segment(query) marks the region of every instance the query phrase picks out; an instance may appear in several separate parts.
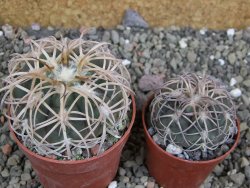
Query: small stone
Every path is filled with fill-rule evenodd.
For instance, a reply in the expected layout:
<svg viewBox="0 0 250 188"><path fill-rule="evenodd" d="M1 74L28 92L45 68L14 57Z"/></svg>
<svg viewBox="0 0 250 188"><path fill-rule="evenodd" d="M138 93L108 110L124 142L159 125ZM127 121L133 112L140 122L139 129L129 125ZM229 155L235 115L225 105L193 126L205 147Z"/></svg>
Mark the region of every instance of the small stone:
<svg viewBox="0 0 250 188"><path fill-rule="evenodd" d="M201 28L203 29L199 29L201 30L199 31L201 35L205 35L207 31L207 29L205 28Z"/></svg>
<svg viewBox="0 0 250 188"><path fill-rule="evenodd" d="M19 164L20 160L20 157L16 155L12 155L12 157L11 155L7 161L7 166L17 166L15 165Z"/></svg>
<svg viewBox="0 0 250 188"><path fill-rule="evenodd" d="M250 165L248 164L250 164L248 159L246 157L242 157L241 160L241 168L248 166Z"/></svg>
<svg viewBox="0 0 250 188"><path fill-rule="evenodd" d="M138 157L137 155L135 160L138 165L142 165L143 163L143 156L142 155L138 155Z"/></svg>
<svg viewBox="0 0 250 188"><path fill-rule="evenodd" d="M148 181L148 177L146 176L142 176L140 179L141 183L143 183L143 184Z"/></svg>
<svg viewBox="0 0 250 188"><path fill-rule="evenodd" d="M148 133L152 136L155 132L154 128L152 127L151 126L148 130Z"/></svg>
<svg viewBox="0 0 250 188"><path fill-rule="evenodd" d="M3 31L0 31L0 37L3 36Z"/></svg>
<svg viewBox="0 0 250 188"><path fill-rule="evenodd" d="M248 178L246 179L250 179L250 166L248 165L249 166L245 166L244 170L245 176Z"/></svg>
<svg viewBox="0 0 250 188"><path fill-rule="evenodd" d="M235 53L230 53L228 56L228 60L230 64L235 64L235 63L237 59Z"/></svg>
<svg viewBox="0 0 250 188"><path fill-rule="evenodd" d="M209 59L210 57L210 60L214 60L215 58L215 56L214 55L210 55Z"/></svg>
<svg viewBox="0 0 250 188"><path fill-rule="evenodd" d="M174 71L177 69L177 63L175 58L173 58L170 62L170 66L172 67Z"/></svg>
<svg viewBox="0 0 250 188"><path fill-rule="evenodd" d="M117 181L113 181L109 184L108 188L117 188Z"/></svg>
<svg viewBox="0 0 250 188"><path fill-rule="evenodd" d="M187 42L186 44L187 39L182 38L179 42L180 49L181 48L186 48L187 46Z"/></svg>
<svg viewBox="0 0 250 188"><path fill-rule="evenodd" d="M250 98L249 98L245 95L243 93L242 98L242 99L245 105L248 106L250 105Z"/></svg>
<svg viewBox="0 0 250 188"><path fill-rule="evenodd" d="M135 161L134 161L129 160L125 162L124 165L125 168L130 168L137 165Z"/></svg>
<svg viewBox="0 0 250 188"><path fill-rule="evenodd" d="M225 64L225 60L221 59L218 59L220 65L223 66Z"/></svg>
<svg viewBox="0 0 250 188"><path fill-rule="evenodd" d="M125 176L126 172L126 170L124 168L120 167L119 168L118 172L120 176Z"/></svg>
<svg viewBox="0 0 250 188"><path fill-rule="evenodd" d="M148 181L147 184L146 188L154 188L155 186L155 182L152 181Z"/></svg>
<svg viewBox="0 0 250 188"><path fill-rule="evenodd" d="M158 88L164 83L163 78L164 80L164 76L162 75L145 75L141 77L138 84L139 89L145 92L154 90Z"/></svg>
<svg viewBox="0 0 250 188"><path fill-rule="evenodd" d="M145 43L148 36L146 33L144 33L140 35L139 38L139 39L141 43Z"/></svg>
<svg viewBox="0 0 250 188"><path fill-rule="evenodd" d="M29 173L25 173L21 174L21 180L23 181L27 181L31 180L31 177Z"/></svg>
<svg viewBox="0 0 250 188"><path fill-rule="evenodd" d="M236 77L235 76L235 81L236 79L237 83L241 83L243 81L243 77L240 75Z"/></svg>
<svg viewBox="0 0 250 188"><path fill-rule="evenodd" d="M153 138L154 142L159 145L164 145L164 141L163 138L160 137L158 133L157 133L155 134L154 134L152 138Z"/></svg>
<svg viewBox="0 0 250 188"><path fill-rule="evenodd" d="M20 179L19 177L11 177L11 179L9 183L11 185L18 183Z"/></svg>
<svg viewBox="0 0 250 188"><path fill-rule="evenodd" d="M133 188L144 188L144 186L142 185L137 185Z"/></svg>
<svg viewBox="0 0 250 188"><path fill-rule="evenodd" d="M242 185L245 179L245 175L242 173L241 172L234 174L230 175L230 179L235 183L240 186L241 185Z"/></svg>
<svg viewBox="0 0 250 188"><path fill-rule="evenodd" d="M126 59L124 59L123 61L122 59L122 64L125 66L132 64L130 63L132 62Z"/></svg>
<svg viewBox="0 0 250 188"><path fill-rule="evenodd" d="M213 172L218 176L220 176L222 173L224 169L221 165L217 165L214 169Z"/></svg>
<svg viewBox="0 0 250 188"><path fill-rule="evenodd" d="M151 53L149 49L148 48L146 49L142 52L142 56L148 59L150 58L150 53Z"/></svg>
<svg viewBox="0 0 250 188"><path fill-rule="evenodd" d="M4 36L9 39L11 39L15 38L15 35L13 27L10 25L6 24L2 26L2 29L4 33Z"/></svg>
<svg viewBox="0 0 250 188"><path fill-rule="evenodd" d="M135 27L148 28L149 26L147 22L138 14L139 13L131 9L127 9L124 15L122 23L125 27Z"/></svg>
<svg viewBox="0 0 250 188"><path fill-rule="evenodd" d="M237 82L238 81L234 78L231 78L230 82L230 86L234 86Z"/></svg>
<svg viewBox="0 0 250 188"><path fill-rule="evenodd" d="M9 173L8 169L6 168L1 172L1 176L4 178L9 177L10 174Z"/></svg>
<svg viewBox="0 0 250 188"><path fill-rule="evenodd" d="M250 155L250 147L247 147L245 150L245 155L249 157Z"/></svg>
<svg viewBox="0 0 250 188"><path fill-rule="evenodd" d="M172 154L177 155L182 153L183 152L182 148L179 147L172 144L168 144L167 149L166 147L166 151Z"/></svg>
<svg viewBox="0 0 250 188"><path fill-rule="evenodd" d="M2 151L5 155L9 155L12 151L12 146L9 144L5 144L5 145L1 147Z"/></svg>
<svg viewBox="0 0 250 188"><path fill-rule="evenodd" d="M235 30L232 28L231 28L227 30L227 36L229 37L233 37L235 34Z"/></svg>
<svg viewBox="0 0 250 188"><path fill-rule="evenodd" d="M108 31L104 31L104 33L102 37L102 41L108 42L110 39L110 32Z"/></svg>
<svg viewBox="0 0 250 188"><path fill-rule="evenodd" d="M114 44L118 44L119 42L119 35L117 31L113 30L111 32L111 38Z"/></svg>
<svg viewBox="0 0 250 188"><path fill-rule="evenodd" d="M241 96L242 94L241 90L238 88L236 88L232 90L231 89L230 93L232 97L237 98Z"/></svg>
<svg viewBox="0 0 250 188"><path fill-rule="evenodd" d="M22 172L22 169L20 165L18 166L12 166L10 170L10 175L14 177L18 177L21 176Z"/></svg>
<svg viewBox="0 0 250 188"><path fill-rule="evenodd" d="M126 183L128 183L130 180L130 178L126 176L122 176L121 179L122 177L121 182Z"/></svg>
<svg viewBox="0 0 250 188"><path fill-rule="evenodd" d="M243 81L243 85L247 87L250 87L250 79L248 80Z"/></svg>
<svg viewBox="0 0 250 188"><path fill-rule="evenodd" d="M241 132L245 131L249 129L249 127L248 127L246 122L242 122L240 125L240 132Z"/></svg>
<svg viewBox="0 0 250 188"><path fill-rule="evenodd" d="M187 56L188 61L192 63L194 63L196 59L197 55L192 51L188 51Z"/></svg>
<svg viewBox="0 0 250 188"><path fill-rule="evenodd" d="M39 24L38 23L34 23L31 25L31 29L35 31L39 31L41 28Z"/></svg>

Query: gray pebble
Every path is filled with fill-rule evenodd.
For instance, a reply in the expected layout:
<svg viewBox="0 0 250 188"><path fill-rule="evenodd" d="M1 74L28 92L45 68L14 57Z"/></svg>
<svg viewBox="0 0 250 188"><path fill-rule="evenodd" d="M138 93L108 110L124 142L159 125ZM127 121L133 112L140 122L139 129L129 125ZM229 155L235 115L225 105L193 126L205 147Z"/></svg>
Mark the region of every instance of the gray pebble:
<svg viewBox="0 0 250 188"><path fill-rule="evenodd" d="M111 38L114 44L118 44L119 42L119 35L117 31L113 30L111 32Z"/></svg>
<svg viewBox="0 0 250 188"><path fill-rule="evenodd" d="M6 168L1 172L1 176L5 178L8 177L9 177L10 174L9 173L8 169Z"/></svg>
<svg viewBox="0 0 250 188"><path fill-rule="evenodd" d="M136 162L135 161L131 161L129 160L125 162L124 165L125 168L130 168L136 165Z"/></svg>
<svg viewBox="0 0 250 188"><path fill-rule="evenodd" d="M241 185L242 185L245 179L245 175L243 173L239 172L240 173L233 174L229 176L231 180L235 183L240 186Z"/></svg>
<svg viewBox="0 0 250 188"><path fill-rule="evenodd" d="M17 166L15 165L19 164L20 160L20 157L16 155L12 155L12 157L11 155L7 162L7 166Z"/></svg>
<svg viewBox="0 0 250 188"><path fill-rule="evenodd" d="M188 51L187 56L187 58L189 62L194 63L196 60L197 55L193 52L195 51Z"/></svg>
<svg viewBox="0 0 250 188"><path fill-rule="evenodd" d="M124 168L120 167L119 168L118 172L120 176L124 176L126 174L126 170Z"/></svg>
<svg viewBox="0 0 250 188"><path fill-rule="evenodd" d="M23 181L27 181L31 180L31 177L29 173L25 173L21 174L21 180Z"/></svg>
<svg viewBox="0 0 250 188"><path fill-rule="evenodd" d="M246 166L244 169L244 173L247 179L250 179L250 166Z"/></svg>
<svg viewBox="0 0 250 188"><path fill-rule="evenodd" d="M228 60L230 64L235 64L236 60L237 60L235 54L236 53L230 53L228 56Z"/></svg>

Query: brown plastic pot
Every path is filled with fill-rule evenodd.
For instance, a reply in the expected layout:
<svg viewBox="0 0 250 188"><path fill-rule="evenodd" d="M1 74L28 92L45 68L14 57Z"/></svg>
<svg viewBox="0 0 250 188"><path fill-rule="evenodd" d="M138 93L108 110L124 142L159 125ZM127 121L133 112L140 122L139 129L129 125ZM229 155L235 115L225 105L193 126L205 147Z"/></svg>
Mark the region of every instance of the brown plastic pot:
<svg viewBox="0 0 250 188"><path fill-rule="evenodd" d="M156 144L148 132L147 127L146 113L147 113L149 105L153 98L153 96L151 96L146 103L143 108L142 113L142 119L147 146L146 163L149 170L150 175L154 177L159 184L163 187L168 188L198 188L212 171L216 165L225 159L236 147L240 137L240 131L237 133L235 142L228 152L217 158L211 160L203 161L190 161L179 158L164 151L161 147ZM237 125L239 131L239 121L237 119Z"/></svg>
<svg viewBox="0 0 250 188"><path fill-rule="evenodd" d="M12 129L10 128L11 133L14 139L19 147L29 159L31 163L33 168L38 176L41 183L45 188L103 188L107 186L112 180L115 176L118 168L121 154L123 148L129 136L135 119L136 109L135 101L134 96L130 96L132 97L132 117L131 121L127 130L121 139L110 148L106 151L98 156L93 157L88 159L73 161L64 161L56 160L40 156L26 148L18 139Z"/></svg>

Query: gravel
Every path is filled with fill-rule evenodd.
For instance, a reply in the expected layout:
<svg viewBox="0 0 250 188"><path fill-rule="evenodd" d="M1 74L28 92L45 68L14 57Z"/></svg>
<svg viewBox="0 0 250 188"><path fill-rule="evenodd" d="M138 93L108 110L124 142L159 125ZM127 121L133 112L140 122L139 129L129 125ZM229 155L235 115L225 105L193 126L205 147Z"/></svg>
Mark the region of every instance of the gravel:
<svg viewBox="0 0 250 188"><path fill-rule="evenodd" d="M214 76L222 80L229 85L229 89L233 95L238 111L238 116L242 125L240 143L233 153L226 158L223 162L216 167L201 187L206 188L221 188L225 187L240 188L246 188L250 186L250 131L249 127L250 123L250 86L249 82L250 78L250 28L243 30L230 30L218 31L206 29L196 30L189 28L181 28L177 27L161 28L143 28L139 26L129 25L124 20L124 25L120 25L113 29L105 30L102 28L94 28L84 37L92 40L105 41L113 44L110 49L120 58L123 59L131 75L132 82L132 86L136 94L138 111L142 109L142 105L150 94L149 90L154 89L155 85L163 83L167 79L183 72L205 72ZM129 140L124 149L121 159L119 169L115 178L109 186L111 188L121 187L128 188L140 187L155 188L160 187L150 175L144 161L145 143L140 118L140 113L137 113L138 117ZM38 179L33 170L30 163L18 148L10 136L6 120L0 117L0 187L18 187L22 188L31 187L42 187L38 181ZM28 43L30 39L37 39L45 36L54 35L58 40L62 36L73 38L79 37L80 33L78 29L43 28L33 27L23 29L21 28L15 28L9 25L2 25L0 29L0 78L4 78L7 74L7 66L11 54L15 52L24 53L30 50ZM202 154L200 153L193 153L198 159ZM236 82L230 86L230 82L233 77ZM224 148L225 152L229 148Z"/></svg>

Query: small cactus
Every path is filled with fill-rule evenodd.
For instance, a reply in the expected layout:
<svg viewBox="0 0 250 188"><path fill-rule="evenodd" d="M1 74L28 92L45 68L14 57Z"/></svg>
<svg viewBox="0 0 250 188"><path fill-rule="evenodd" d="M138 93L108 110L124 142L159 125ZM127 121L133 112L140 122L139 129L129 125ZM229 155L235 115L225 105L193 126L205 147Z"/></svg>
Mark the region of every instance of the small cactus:
<svg viewBox="0 0 250 188"><path fill-rule="evenodd" d="M155 96L150 105L150 114L151 124L163 140L165 145L170 144L180 147L184 151L195 151L200 150L205 151L210 150L214 150L223 144L235 135L237 131L235 107L229 93L228 92L223 84L214 78L208 75L200 76L193 73L188 73L168 81L156 92Z"/></svg>
<svg viewBox="0 0 250 188"><path fill-rule="evenodd" d="M97 145L100 145L99 154L102 150L102 146L108 134L119 139L127 124L128 112L130 108L130 102L129 95L133 93L130 88L130 76L126 68L119 59L115 58L109 50L106 43L101 43L93 41L86 41L81 38L73 40L65 38L60 41L53 37L49 37L31 42L31 52L24 54L15 54L9 64L9 74L4 81L6 86L0 90L5 92L2 103L9 104L12 123L12 128L21 139L26 146L31 148L41 155L48 156L54 155L59 158L68 159L73 159L76 148L80 148L86 151L89 158L90 156L90 149Z"/></svg>

